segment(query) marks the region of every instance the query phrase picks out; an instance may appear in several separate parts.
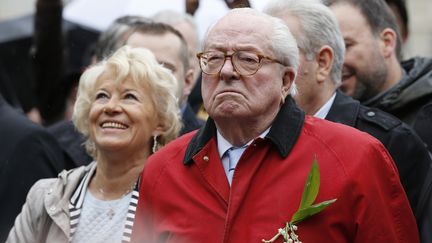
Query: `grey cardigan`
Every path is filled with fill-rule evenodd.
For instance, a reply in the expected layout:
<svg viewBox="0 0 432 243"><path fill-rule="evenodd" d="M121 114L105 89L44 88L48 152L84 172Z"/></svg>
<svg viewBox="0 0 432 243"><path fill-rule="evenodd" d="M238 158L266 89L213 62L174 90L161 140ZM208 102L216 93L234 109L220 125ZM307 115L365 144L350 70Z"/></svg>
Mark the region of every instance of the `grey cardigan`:
<svg viewBox="0 0 432 243"><path fill-rule="evenodd" d="M82 166L72 170L67 171L63 171L59 174L58 178L42 179L35 183L30 190L27 196L26 202L23 207L21 212L16 218L14 226L10 232L6 243L28 243L33 242L40 243L45 242L50 243L69 242L70 238L70 226L69 203L71 197L84 175L89 171L94 172L97 163L93 162L87 166Z"/></svg>

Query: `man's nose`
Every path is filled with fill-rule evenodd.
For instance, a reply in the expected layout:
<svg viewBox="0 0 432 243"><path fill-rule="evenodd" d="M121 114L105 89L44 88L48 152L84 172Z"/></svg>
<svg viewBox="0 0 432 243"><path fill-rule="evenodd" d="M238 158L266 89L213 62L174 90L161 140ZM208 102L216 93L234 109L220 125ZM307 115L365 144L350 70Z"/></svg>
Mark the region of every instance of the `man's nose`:
<svg viewBox="0 0 432 243"><path fill-rule="evenodd" d="M221 78L230 80L228 79L238 78L239 75L236 70L232 61L232 59L231 57L227 57L221 69L220 74Z"/></svg>

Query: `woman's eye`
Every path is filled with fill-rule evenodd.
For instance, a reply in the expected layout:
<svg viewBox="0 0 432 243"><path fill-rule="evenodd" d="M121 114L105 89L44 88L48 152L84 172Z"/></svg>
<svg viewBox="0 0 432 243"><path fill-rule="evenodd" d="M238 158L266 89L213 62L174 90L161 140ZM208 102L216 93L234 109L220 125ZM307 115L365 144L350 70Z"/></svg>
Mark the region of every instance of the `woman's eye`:
<svg viewBox="0 0 432 243"><path fill-rule="evenodd" d="M125 95L125 99L129 99L138 100L137 96L133 94L129 93Z"/></svg>
<svg viewBox="0 0 432 243"><path fill-rule="evenodd" d="M96 95L96 99L103 99L108 98L108 95L104 93L97 93Z"/></svg>

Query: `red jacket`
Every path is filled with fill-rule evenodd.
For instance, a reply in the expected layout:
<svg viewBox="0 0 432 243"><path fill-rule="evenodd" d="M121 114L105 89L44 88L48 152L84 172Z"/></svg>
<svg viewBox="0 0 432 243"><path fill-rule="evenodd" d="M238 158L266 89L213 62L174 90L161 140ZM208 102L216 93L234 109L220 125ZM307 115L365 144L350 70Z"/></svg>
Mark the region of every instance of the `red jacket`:
<svg viewBox="0 0 432 243"><path fill-rule="evenodd" d="M258 138L248 147L240 159L235 171L231 188L228 183L217 149L215 125L210 118L205 127L195 134L188 134L171 143L150 158L143 172L140 196L133 235L134 242L258 242L272 238L290 219L299 206L305 182L315 155L318 161L321 175L321 185L316 202L337 198L337 201L321 212L298 224L299 239L304 243L331 242L346 243L385 242L418 242L418 235L415 221L392 160L382 144L370 136L347 126L333 123L323 120L307 117L289 99L282 108L265 139ZM275 242L283 242L281 237Z"/></svg>

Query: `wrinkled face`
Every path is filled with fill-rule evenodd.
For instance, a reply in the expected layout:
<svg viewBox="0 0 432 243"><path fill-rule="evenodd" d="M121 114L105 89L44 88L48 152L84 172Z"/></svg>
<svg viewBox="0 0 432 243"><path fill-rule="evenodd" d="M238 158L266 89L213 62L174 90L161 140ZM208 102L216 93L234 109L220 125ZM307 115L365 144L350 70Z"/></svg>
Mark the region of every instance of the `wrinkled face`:
<svg viewBox="0 0 432 243"><path fill-rule="evenodd" d="M180 56L180 50L181 42L179 38L172 33L168 33L161 35L147 34L143 33L135 32L127 40L126 44L133 47L139 47L146 48L153 52L158 62L168 69L172 71L172 72L179 84L178 94L177 95L180 101L186 98L184 96L185 80L185 72L184 68L183 63Z"/></svg>
<svg viewBox="0 0 432 243"><path fill-rule="evenodd" d="M198 63L197 60L196 55L195 55L198 49L198 42L197 44L198 39L197 38L198 34L196 30L188 23L184 21L174 25L173 27L181 33L187 43L189 51L190 56L191 56L190 60L190 64L198 67Z"/></svg>
<svg viewBox="0 0 432 243"><path fill-rule="evenodd" d="M380 46L380 38L373 35L367 21L358 9L348 4L338 4L331 7L338 21L346 46L346 52L344 62L341 90L347 94L361 101L371 98L381 92L386 81L388 72L386 65L386 61L381 53Z"/></svg>
<svg viewBox="0 0 432 243"><path fill-rule="evenodd" d="M90 119L90 137L95 144L98 151L103 152L123 151L126 149L130 154L137 153L149 152L152 144L152 137L154 132L157 128L157 118L154 106L149 93L148 88L138 87L135 83L130 80L126 80L119 83L115 82L111 73L104 73L97 82L95 92L94 99L91 105L89 117Z"/></svg>
<svg viewBox="0 0 432 243"><path fill-rule="evenodd" d="M239 118L254 119L259 119L259 117L266 117L270 114L274 114L279 108L291 84L284 86L283 77L283 71L287 68L275 63L264 59L261 67L255 74L247 76L242 76L235 71L231 59L227 58L220 72L216 74L210 75L203 73L202 86L202 93L205 109L216 122L219 119L235 119ZM234 51L245 51L259 53L270 57L275 58L268 36L271 36L271 25L264 18L252 15L238 14L234 15L232 14L226 16L216 24L208 34L205 44L204 52L209 51L221 51L231 55Z"/></svg>
<svg viewBox="0 0 432 243"><path fill-rule="evenodd" d="M305 53L299 45L299 66L297 74L295 81L297 87L298 93L294 98L297 104L307 112L307 108L308 104L313 104L320 91L318 88L316 77L317 65L315 57L310 60L307 58ZM283 19L288 26L291 32L297 41L299 37L303 36L302 28L297 18L289 15L284 15Z"/></svg>
<svg viewBox="0 0 432 243"><path fill-rule="evenodd" d="M309 105L314 104L316 99L320 96L321 88L320 90L316 78L317 66L316 59L309 60L306 56L304 52L300 48L299 53L299 67L297 75L295 81L297 86L298 94L293 98L297 101L295 102L308 113L307 109Z"/></svg>

